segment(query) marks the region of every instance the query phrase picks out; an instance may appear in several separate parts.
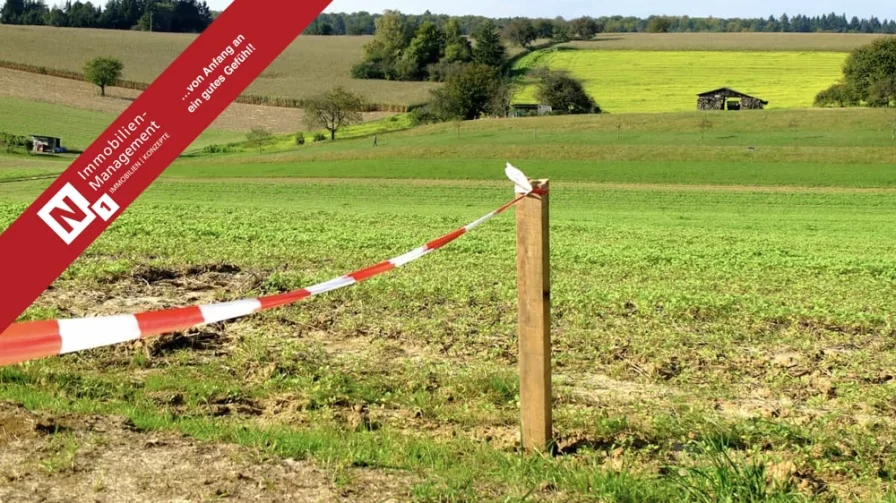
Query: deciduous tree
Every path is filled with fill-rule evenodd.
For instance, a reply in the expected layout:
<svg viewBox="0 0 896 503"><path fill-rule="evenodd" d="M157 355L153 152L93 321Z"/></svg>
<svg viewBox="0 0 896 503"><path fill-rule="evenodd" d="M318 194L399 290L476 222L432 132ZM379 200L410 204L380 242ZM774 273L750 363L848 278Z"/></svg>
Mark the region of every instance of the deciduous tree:
<svg viewBox="0 0 896 503"><path fill-rule="evenodd" d="M556 43L562 43L569 42L571 38L571 32L569 27L567 23L563 22L555 25L552 37L552 41Z"/></svg>
<svg viewBox="0 0 896 503"><path fill-rule="evenodd" d="M120 77L123 70L123 63L119 60L113 57L98 57L86 62L84 69L84 75L86 80L91 83L100 87L101 96L105 96L105 87L114 84Z"/></svg>
<svg viewBox="0 0 896 503"><path fill-rule="evenodd" d="M664 17L652 17L648 22L648 31L652 33L666 33L670 30L671 22L668 18Z"/></svg>
<svg viewBox="0 0 896 503"><path fill-rule="evenodd" d="M875 82L896 75L896 38L890 37L878 39L867 45L855 49L848 57L844 65L844 75L846 82L853 86L863 97L867 96L871 86Z"/></svg>
<svg viewBox="0 0 896 503"><path fill-rule="evenodd" d="M469 41L463 35L459 24L456 19L451 19L446 24L444 28L445 44L444 56L441 60L446 63L457 63L468 62L472 60L472 47Z"/></svg>
<svg viewBox="0 0 896 503"><path fill-rule="evenodd" d="M442 88L433 91L432 110L443 120L474 119L484 114L502 115L501 108L507 94L506 89L507 83L499 69L478 63L466 64L458 71L451 74Z"/></svg>
<svg viewBox="0 0 896 503"><path fill-rule="evenodd" d="M596 20L585 15L584 17L573 19L569 24L570 29L573 34L584 40L591 40L600 30L600 26Z"/></svg>
<svg viewBox="0 0 896 503"><path fill-rule="evenodd" d="M309 128L323 128L330 132L331 140L335 140L337 131L343 127L361 121L364 104L364 99L359 95L353 93L340 86L328 92L311 99L305 109L305 121Z"/></svg>
<svg viewBox="0 0 896 503"><path fill-rule="evenodd" d="M376 29L374 40L365 46L365 59L352 69L352 74L357 78L380 79L394 80L399 78L398 64L413 35L403 17L398 11L388 10L375 21Z"/></svg>
<svg viewBox="0 0 896 503"><path fill-rule="evenodd" d="M526 19L517 19L510 22L505 29L505 37L512 43L521 47L525 48L537 39L538 34L532 23Z"/></svg>
<svg viewBox="0 0 896 503"><path fill-rule="evenodd" d="M251 129L249 133L247 133L247 140L250 145L258 148L260 153L265 144L269 142L273 138L273 134L265 128L260 127L256 127Z"/></svg>
<svg viewBox="0 0 896 503"><path fill-rule="evenodd" d="M401 77L406 80L419 80L425 77L427 65L438 63L445 49L445 37L436 25L430 22L425 22L417 31L415 36L403 54L402 59Z"/></svg>
<svg viewBox="0 0 896 503"><path fill-rule="evenodd" d="M534 23L534 27L537 33L538 38L553 38L554 30L554 24L551 20L547 19L537 19Z"/></svg>

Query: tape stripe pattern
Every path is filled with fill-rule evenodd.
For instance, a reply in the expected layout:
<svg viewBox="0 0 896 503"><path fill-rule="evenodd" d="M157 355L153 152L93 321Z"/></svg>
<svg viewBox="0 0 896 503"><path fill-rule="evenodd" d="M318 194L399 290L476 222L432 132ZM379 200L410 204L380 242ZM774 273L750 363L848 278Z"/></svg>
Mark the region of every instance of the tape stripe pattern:
<svg viewBox="0 0 896 503"><path fill-rule="evenodd" d="M232 320L263 311L295 303L309 297L349 286L405 265L447 245L466 233L505 211L528 195L522 194L496 210L463 227L401 255L355 272L295 291L252 299L123 315L15 323L0 335L0 366L15 364L34 359L92 349L184 330L207 324ZM537 194L543 193L537 189L531 192Z"/></svg>
<svg viewBox="0 0 896 503"><path fill-rule="evenodd" d="M233 0L206 30L190 42L184 51L59 175L21 215L0 233L0 274L3 297L0 303L0 333L4 332L133 202L256 78L270 66L308 25L330 4L332 0Z"/></svg>

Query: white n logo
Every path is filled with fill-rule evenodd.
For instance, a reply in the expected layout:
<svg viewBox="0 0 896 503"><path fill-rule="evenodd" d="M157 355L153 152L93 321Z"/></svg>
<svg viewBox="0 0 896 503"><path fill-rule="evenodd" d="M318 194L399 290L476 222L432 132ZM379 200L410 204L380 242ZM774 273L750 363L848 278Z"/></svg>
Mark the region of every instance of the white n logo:
<svg viewBox="0 0 896 503"><path fill-rule="evenodd" d="M66 244L70 244L95 220L97 214L105 221L109 220L120 207L106 194L94 203L91 210L91 204L68 182L37 214Z"/></svg>

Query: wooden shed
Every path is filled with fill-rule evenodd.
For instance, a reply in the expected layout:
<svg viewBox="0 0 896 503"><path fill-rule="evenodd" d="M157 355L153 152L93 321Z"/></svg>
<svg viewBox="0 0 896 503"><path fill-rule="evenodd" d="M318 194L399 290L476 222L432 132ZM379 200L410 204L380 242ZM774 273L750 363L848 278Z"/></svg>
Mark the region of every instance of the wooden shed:
<svg viewBox="0 0 896 503"><path fill-rule="evenodd" d="M552 112L552 107L548 105L516 103L511 105L510 117L515 117L537 115L544 115Z"/></svg>
<svg viewBox="0 0 896 503"><path fill-rule="evenodd" d="M32 135L32 152L39 154L54 154L62 150L60 138L38 135Z"/></svg>
<svg viewBox="0 0 896 503"><path fill-rule="evenodd" d="M730 88L726 87L698 94L697 106L698 110L756 110L763 109L769 102L734 90Z"/></svg>

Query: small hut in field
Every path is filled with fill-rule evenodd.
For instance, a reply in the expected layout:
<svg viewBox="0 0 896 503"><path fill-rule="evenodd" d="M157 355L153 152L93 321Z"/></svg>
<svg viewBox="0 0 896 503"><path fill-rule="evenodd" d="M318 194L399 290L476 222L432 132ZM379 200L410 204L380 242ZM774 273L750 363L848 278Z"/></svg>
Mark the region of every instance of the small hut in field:
<svg viewBox="0 0 896 503"><path fill-rule="evenodd" d="M539 115L538 116L549 114L552 112L552 107L548 105L529 103L518 103L513 105L512 103L509 117L519 117Z"/></svg>
<svg viewBox="0 0 896 503"><path fill-rule="evenodd" d="M58 152L62 149L61 144L61 138L39 135L31 135L32 145L32 152L36 154L54 154Z"/></svg>
<svg viewBox="0 0 896 503"><path fill-rule="evenodd" d="M759 110L768 105L768 101L739 92L726 87L698 94L697 106L698 110Z"/></svg>

